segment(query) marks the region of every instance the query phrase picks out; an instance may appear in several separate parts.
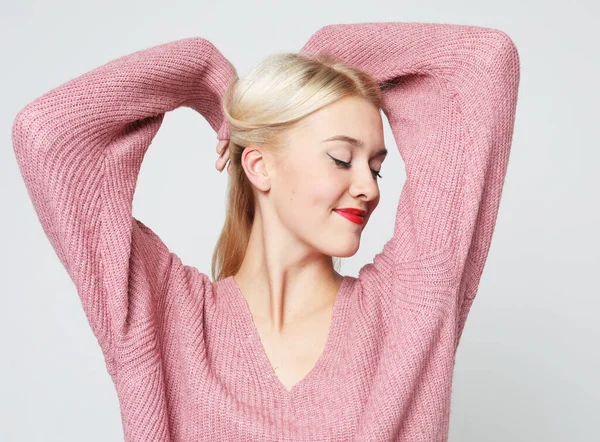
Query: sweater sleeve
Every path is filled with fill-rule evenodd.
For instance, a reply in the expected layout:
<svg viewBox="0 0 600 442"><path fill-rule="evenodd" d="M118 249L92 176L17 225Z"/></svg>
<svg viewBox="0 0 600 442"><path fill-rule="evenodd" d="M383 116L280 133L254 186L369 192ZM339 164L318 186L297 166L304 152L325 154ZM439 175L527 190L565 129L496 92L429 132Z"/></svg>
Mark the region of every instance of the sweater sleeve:
<svg viewBox="0 0 600 442"><path fill-rule="evenodd" d="M199 112L216 132L225 119L221 109L221 97L235 74L234 68L207 39L194 37L155 46L116 59L65 83L36 99L18 112L12 127L13 146L23 179L42 227L58 257L76 286L87 319L103 351L107 364L114 362L112 357L116 341L126 333L134 309L146 311L148 300L141 295L158 297L164 288L171 257L167 247L150 229L132 216L132 203L138 174L145 153L162 123L165 113L181 106L189 107Z"/></svg>
<svg viewBox="0 0 600 442"><path fill-rule="evenodd" d="M439 299L458 294L457 330L459 337L472 300L475 296L489 248L496 219L511 146L519 81L519 55L513 42L502 30L462 25L396 22L329 25L319 29L303 47L302 52L312 53L327 52L375 77L382 90L384 101L383 111L389 121L394 138L405 165L406 177L397 208L393 235L374 259L360 270L358 278L378 291L392 291L403 298L399 301L403 308L420 311L440 308Z"/></svg>

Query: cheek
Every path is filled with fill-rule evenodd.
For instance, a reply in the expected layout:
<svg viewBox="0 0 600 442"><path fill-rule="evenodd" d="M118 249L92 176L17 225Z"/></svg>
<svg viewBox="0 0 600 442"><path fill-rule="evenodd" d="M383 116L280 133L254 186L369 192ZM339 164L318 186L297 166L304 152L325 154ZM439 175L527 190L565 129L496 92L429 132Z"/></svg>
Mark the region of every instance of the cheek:
<svg viewBox="0 0 600 442"><path fill-rule="evenodd" d="M339 206L341 200L345 189L343 181L338 177L336 178L334 173L329 172L313 179L311 183L311 189L313 200L315 207L322 209L324 208L331 210Z"/></svg>
<svg viewBox="0 0 600 442"><path fill-rule="evenodd" d="M296 181L296 190L297 194L302 196L303 203L317 220L327 217L332 209L339 206L339 202L344 190L344 183L332 168L322 167L313 167L303 175L295 177Z"/></svg>
<svg viewBox="0 0 600 442"><path fill-rule="evenodd" d="M324 167L318 168L313 166L301 169L287 170L283 176L285 177L280 187L281 191L278 203L282 215L291 222L301 222L304 226L320 223L330 215L333 208L338 207L345 191L343 180L336 176L335 170L328 169Z"/></svg>

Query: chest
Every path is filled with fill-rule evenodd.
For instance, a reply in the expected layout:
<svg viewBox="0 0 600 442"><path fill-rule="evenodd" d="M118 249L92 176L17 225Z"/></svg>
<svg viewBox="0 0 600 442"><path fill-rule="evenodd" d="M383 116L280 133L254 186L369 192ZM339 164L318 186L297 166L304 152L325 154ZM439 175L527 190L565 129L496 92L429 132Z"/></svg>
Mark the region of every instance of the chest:
<svg viewBox="0 0 600 442"><path fill-rule="evenodd" d="M329 308L315 315L306 321L281 334L275 334L268 331L263 327L256 326L265 355L269 362L273 371L288 391L310 373L324 351L328 338L331 322L333 309Z"/></svg>

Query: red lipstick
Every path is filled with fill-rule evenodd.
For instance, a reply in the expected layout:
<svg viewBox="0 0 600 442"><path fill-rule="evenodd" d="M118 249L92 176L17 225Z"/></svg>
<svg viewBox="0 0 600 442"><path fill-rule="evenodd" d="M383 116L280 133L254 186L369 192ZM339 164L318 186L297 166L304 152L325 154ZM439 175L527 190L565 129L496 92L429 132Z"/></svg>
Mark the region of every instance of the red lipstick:
<svg viewBox="0 0 600 442"><path fill-rule="evenodd" d="M358 224L364 224L364 217L365 211L360 209L350 208L342 208L340 209L334 209L334 211L343 216L352 222Z"/></svg>

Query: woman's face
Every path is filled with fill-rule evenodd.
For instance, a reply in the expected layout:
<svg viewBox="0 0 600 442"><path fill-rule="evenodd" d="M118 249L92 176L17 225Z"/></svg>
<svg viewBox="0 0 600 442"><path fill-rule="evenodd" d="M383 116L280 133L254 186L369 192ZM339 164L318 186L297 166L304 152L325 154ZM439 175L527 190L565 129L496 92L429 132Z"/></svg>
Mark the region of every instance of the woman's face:
<svg viewBox="0 0 600 442"><path fill-rule="evenodd" d="M300 242L330 256L349 257L356 253L359 247L361 234L371 214L379 203L380 196L377 173L381 170L386 155L380 151L385 150L382 119L378 108L366 100L355 97L345 97L308 116L301 125L288 134L288 144L283 154L269 174L270 189L267 198L271 213L275 213L288 237L280 239L286 243ZM355 223L334 210L344 208L364 209L364 216L354 220L363 222ZM346 139L327 140L338 136L350 137L362 142L362 146L355 146ZM348 167L340 162L349 163Z"/></svg>

